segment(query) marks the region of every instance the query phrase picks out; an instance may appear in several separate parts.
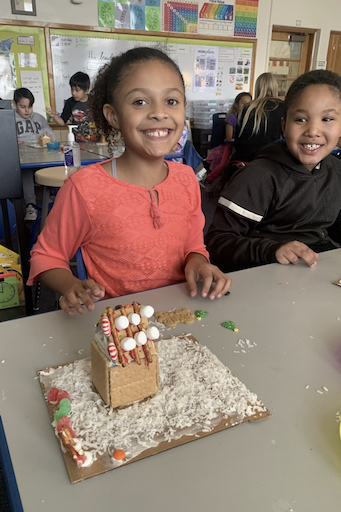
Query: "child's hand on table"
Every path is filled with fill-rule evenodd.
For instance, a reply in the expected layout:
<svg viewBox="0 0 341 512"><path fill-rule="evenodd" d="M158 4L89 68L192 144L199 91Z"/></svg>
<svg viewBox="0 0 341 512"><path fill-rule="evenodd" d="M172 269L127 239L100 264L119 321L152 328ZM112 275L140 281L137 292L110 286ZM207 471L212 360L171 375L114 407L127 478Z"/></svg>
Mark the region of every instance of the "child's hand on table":
<svg viewBox="0 0 341 512"><path fill-rule="evenodd" d="M60 297L59 302L61 309L66 313L70 315L74 315L74 310L81 314L84 313L84 309L83 305L91 312L94 308L93 301L97 301L103 298L105 294L105 288L91 279L84 279L86 280L76 282Z"/></svg>
<svg viewBox="0 0 341 512"><path fill-rule="evenodd" d="M187 256L184 272L188 284L191 297L195 297L197 293L197 287L196 283L199 281L203 281L202 292L202 296L205 297L209 294L209 298L212 300L216 298L219 298L226 294L231 286L232 280L217 267L209 263L203 255L192 253ZM209 292L213 281L215 284L213 289L210 294Z"/></svg>
<svg viewBox="0 0 341 512"><path fill-rule="evenodd" d="M311 250L308 246L301 242L297 241L293 241L287 243L283 245L277 250L275 254L277 261L281 264L297 264L300 258L304 260L309 267L312 268L316 266L317 262L318 254Z"/></svg>

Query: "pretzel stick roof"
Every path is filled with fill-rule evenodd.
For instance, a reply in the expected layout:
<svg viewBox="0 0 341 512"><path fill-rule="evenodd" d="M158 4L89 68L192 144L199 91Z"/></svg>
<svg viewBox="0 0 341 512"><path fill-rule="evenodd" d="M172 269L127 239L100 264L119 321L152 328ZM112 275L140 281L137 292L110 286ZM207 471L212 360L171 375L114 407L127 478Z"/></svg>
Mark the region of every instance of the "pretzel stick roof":
<svg viewBox="0 0 341 512"><path fill-rule="evenodd" d="M140 365L141 365L141 362L139 354L137 347L135 347L133 351L134 353L136 362ZM126 329L126 331L129 337L134 338L134 336L131 328L130 323L129 323ZM122 307L121 310L121 314L126 317L128 316L125 310L125 307Z"/></svg>
<svg viewBox="0 0 341 512"><path fill-rule="evenodd" d="M147 337L147 341L144 347L145 352L148 362L151 363L153 362L153 358L151 354L150 347L150 341ZM137 302L135 300L133 303L133 308L135 313L140 314L140 308ZM143 331L142 321L142 317L140 324L136 327L138 327L139 331Z"/></svg>

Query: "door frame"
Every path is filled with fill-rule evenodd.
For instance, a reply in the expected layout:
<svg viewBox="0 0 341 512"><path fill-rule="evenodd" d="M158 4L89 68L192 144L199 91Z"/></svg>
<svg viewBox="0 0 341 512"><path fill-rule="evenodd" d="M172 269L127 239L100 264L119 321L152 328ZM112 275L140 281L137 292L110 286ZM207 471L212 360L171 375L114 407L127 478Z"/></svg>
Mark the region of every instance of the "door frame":
<svg viewBox="0 0 341 512"><path fill-rule="evenodd" d="M289 35L292 33L300 34L304 34L307 36L306 40L302 45L302 51L300 60L300 64L299 73L302 74L305 72L310 70L313 56L313 51L316 35L318 31L317 29L310 29L302 27L292 27L276 25L272 26L271 40L277 40L273 38L273 32L280 32L285 33ZM286 38L279 40L287 40Z"/></svg>
<svg viewBox="0 0 341 512"><path fill-rule="evenodd" d="M340 45L341 41L341 31L330 31L329 43L328 48L326 64L326 69L332 71L340 73L341 72L337 70L341 67L335 68L335 62L337 61L338 55L338 51L336 50L334 54L334 45L336 44ZM340 49L339 57L340 57L341 51ZM336 40L339 38L339 41Z"/></svg>

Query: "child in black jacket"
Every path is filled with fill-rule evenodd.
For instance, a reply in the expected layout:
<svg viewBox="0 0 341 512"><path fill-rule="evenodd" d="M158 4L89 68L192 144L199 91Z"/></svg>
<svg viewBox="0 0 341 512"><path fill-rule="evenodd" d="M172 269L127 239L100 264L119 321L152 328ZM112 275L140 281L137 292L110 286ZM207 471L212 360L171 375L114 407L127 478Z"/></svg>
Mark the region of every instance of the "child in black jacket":
<svg viewBox="0 0 341 512"><path fill-rule="evenodd" d="M315 70L301 75L291 86L285 99L283 126L286 144L274 143L263 148L257 158L235 174L222 192L212 224L206 236L207 247L215 264L225 272L275 262L283 264L297 263L301 257L311 268L316 265L319 252L337 247L341 239L341 233L338 223L341 206L341 162L331 154L341 134L341 78L338 74L324 70Z"/></svg>

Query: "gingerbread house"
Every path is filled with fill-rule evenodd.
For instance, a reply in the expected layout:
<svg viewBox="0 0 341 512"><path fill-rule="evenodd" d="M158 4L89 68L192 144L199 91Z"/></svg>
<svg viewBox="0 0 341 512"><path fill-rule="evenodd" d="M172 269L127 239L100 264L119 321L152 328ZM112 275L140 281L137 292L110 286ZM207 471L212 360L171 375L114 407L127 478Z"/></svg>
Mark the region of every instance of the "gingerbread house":
<svg viewBox="0 0 341 512"><path fill-rule="evenodd" d="M159 367L157 351L153 341L159 337L158 328L149 326L148 319L154 314L154 309L150 306L141 306L136 301L131 304L112 310L109 306L104 312L99 320L91 348L91 362L92 382L106 404L114 408L147 398L157 392L159 384Z"/></svg>

